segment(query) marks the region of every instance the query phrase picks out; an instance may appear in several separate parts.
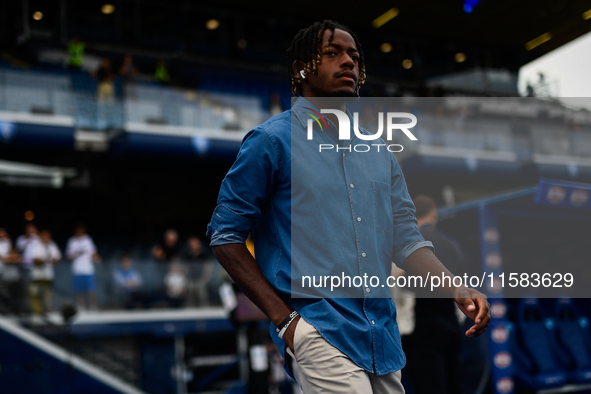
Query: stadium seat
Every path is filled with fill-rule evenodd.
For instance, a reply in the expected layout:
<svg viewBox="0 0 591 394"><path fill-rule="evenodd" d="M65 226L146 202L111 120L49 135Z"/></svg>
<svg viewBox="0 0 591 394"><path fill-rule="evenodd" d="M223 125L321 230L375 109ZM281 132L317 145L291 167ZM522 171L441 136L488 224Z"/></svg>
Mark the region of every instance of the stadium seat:
<svg viewBox="0 0 591 394"><path fill-rule="evenodd" d="M561 298L556 301L555 312L556 331L559 343L563 348L569 359L569 366L571 370L569 376L573 382L582 384L591 382L591 342L589 338L589 323L588 318L584 316L578 311L570 298Z"/></svg>
<svg viewBox="0 0 591 394"><path fill-rule="evenodd" d="M519 301L516 319L514 347L514 352L516 356L516 382L520 385L530 389L538 390L546 388L561 386L567 383L568 375L566 367L568 363L568 358L557 345L555 338L555 323L553 319L547 316L541 307L538 298L526 298Z"/></svg>

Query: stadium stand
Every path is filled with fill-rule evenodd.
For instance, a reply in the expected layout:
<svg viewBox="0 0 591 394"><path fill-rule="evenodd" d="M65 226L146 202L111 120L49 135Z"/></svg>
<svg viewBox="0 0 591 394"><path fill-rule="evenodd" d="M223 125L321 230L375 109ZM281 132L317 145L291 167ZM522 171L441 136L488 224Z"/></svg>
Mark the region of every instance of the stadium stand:
<svg viewBox="0 0 591 394"><path fill-rule="evenodd" d="M591 343L589 339L589 322L588 317L583 314L576 308L572 299L566 298L560 298L555 301L555 306L554 319L558 336L558 341L565 351L568 357L569 377L573 383L582 384L591 382Z"/></svg>
<svg viewBox="0 0 591 394"><path fill-rule="evenodd" d="M257 316L242 320L222 307L218 287L227 279L219 266L204 276L203 264L184 264L187 293L182 302L167 295L165 280L169 267L152 259L151 248L163 229L179 225L181 234L204 233L221 180L233 161L246 132L271 116L272 97L278 95L281 109L291 108L291 94L283 63L284 52L294 34L311 20L307 7L285 6L285 17L257 3L223 2L204 7L200 2L115 1L115 23L93 2L49 1L54 7L38 25L21 22L22 16L44 2L30 0L3 5L0 14L0 38L8 37L0 58L0 202L4 208L0 223L16 238L26 212L35 212L35 220L52 229L62 251L73 224L81 220L90 223L102 262L96 266L98 311L73 310L72 263L64 260L55 265L53 309L44 317L21 313L0 286L0 385L7 392L51 392L244 393L250 380L266 379L268 370L253 377L248 344L268 337L268 327ZM520 66L588 31L588 21L580 16L589 6L578 0L551 12L539 10L534 24L531 10L544 8L534 2L519 6L507 1L489 2L471 14L452 5L407 3L400 18L380 30L368 27L384 2L366 3L367 15L357 11L359 3L346 3L337 10L329 3L315 2L315 15L330 15L358 30L368 61L368 80L362 91L363 97L391 97L406 110L422 115L415 131L419 141L397 155L412 194L429 193L440 198L443 190L449 191L446 204L475 200L472 204L449 207L441 226L461 240L471 261L485 263L480 223L496 224L481 211L519 215L499 218L502 262L524 269L539 261L560 261L565 267L585 263L586 232L578 224L589 215L583 208L567 214L568 196L545 217L530 185L543 188L540 176L566 181L591 183L591 113L547 97L518 98L516 73ZM584 392L591 381L591 306L567 298L514 300L490 293L494 319L487 336L467 343L463 356L466 369L465 393ZM130 52L140 72L132 81L117 76L112 100L97 99L97 79L91 76L105 56L116 66ZM123 254L129 254L143 283L131 303L117 293L113 274ZM68 69L67 41L76 34L87 43L81 69ZM542 26L562 25L548 43L527 52L519 40L538 35ZM166 84L153 81L154 67L163 60L172 77ZM217 17L223 28L205 32L204 23ZM495 196L499 190L519 190L509 196ZM538 251L531 256L521 252L524 245ZM460 50L467 60L460 62L451 60ZM391 53L380 50L380 43L391 43ZM402 68L402 61L412 59L413 68ZM471 267L480 274L483 267Z"/></svg>
<svg viewBox="0 0 591 394"><path fill-rule="evenodd" d="M554 320L546 315L536 298L527 298L520 300L517 315L516 329L517 345L516 352L522 352L523 356L516 359L526 362L516 374L517 382L536 390L565 385L568 380L566 366L568 362L565 353L558 346L556 339L556 329Z"/></svg>
<svg viewBox="0 0 591 394"><path fill-rule="evenodd" d="M590 387L585 377L587 358L591 356L591 351L587 346L589 333L587 299L577 298L567 298L559 291L549 294L539 293L543 298L532 298L532 291L541 292L540 288L532 288L518 295L512 292L509 286L499 290L487 289L493 319L490 326L487 353L492 365L491 376L498 392L509 389L522 393L547 392L586 392ZM467 261L480 262L480 268L472 264L468 275L478 275L484 272L527 272L546 271L552 262L561 261L561 269L572 270L577 264L571 265L572 256L579 255L577 251L588 214L588 210L576 208L576 204L566 201L559 207L541 208L550 203L548 191L552 185L589 188L589 185L547 180L540 180L537 187L486 198L440 210L440 220L439 227L459 240L466 255ZM499 238L485 239L486 231L499 230ZM549 216L551 211L554 219L540 219L540 216ZM543 247L539 242L540 238L547 240ZM479 234L474 235L474 229L479 229ZM498 252L501 260L494 259Z"/></svg>

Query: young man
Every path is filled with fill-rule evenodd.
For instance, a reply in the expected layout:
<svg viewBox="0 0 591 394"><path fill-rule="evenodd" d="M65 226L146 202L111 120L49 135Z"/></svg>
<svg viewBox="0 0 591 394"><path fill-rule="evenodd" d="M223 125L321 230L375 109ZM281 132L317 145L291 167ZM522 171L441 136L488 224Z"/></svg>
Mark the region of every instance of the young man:
<svg viewBox="0 0 591 394"><path fill-rule="evenodd" d="M155 258L160 262L169 263L174 260L180 257L180 246L178 240L178 234L176 230L172 229L168 229L164 234L163 242L158 244L153 248L152 253Z"/></svg>
<svg viewBox="0 0 591 394"><path fill-rule="evenodd" d="M298 32L288 52L288 71L294 95L302 95L292 109L270 119L247 134L235 163L222 184L217 205L208 228L208 235L217 258L245 294L270 317L272 338L284 357L292 360L292 370L305 393L404 393L399 376L405 361L395 320L396 313L392 298L369 298L371 288L364 288L357 298L292 298L292 270L315 261L303 261L292 254L292 208L315 223L309 232L310 247L299 248L321 264L354 267L390 266L392 260L415 274L424 276L429 272L447 272L418 231L414 211L401 171L392 154L380 155L381 165L363 162L360 155L333 154L320 156L317 149L292 155L292 133L305 133L306 110L323 108L324 98L355 97L365 79L365 65L360 43L350 29L330 21L325 21ZM487 300L473 289L445 289L476 324L465 335L480 335L486 328L490 319ZM374 216L372 182L367 177L367 169L375 170L375 174L391 206L384 207L386 215ZM296 158L307 162L306 173L296 191L292 183L292 166ZM244 243L251 229L254 236L256 261L248 251ZM335 122L331 122L325 136L336 134ZM386 226L385 231L377 230L378 224Z"/></svg>
<svg viewBox="0 0 591 394"><path fill-rule="evenodd" d="M29 285L29 290L31 301L32 312L43 315L51 310L53 291L54 270L53 265L60 261L62 257L61 253L57 245L52 239L52 233L48 230L42 230L39 234L39 239L34 240L29 243L23 254L23 261L29 261L32 263L31 276L31 281Z"/></svg>
<svg viewBox="0 0 591 394"><path fill-rule="evenodd" d="M118 301L128 309L131 309L137 297L138 292L142 284L142 278L139 272L133 266L133 261L130 255L123 255L120 261L120 264L113 272L116 291L118 295Z"/></svg>
<svg viewBox="0 0 591 394"><path fill-rule="evenodd" d="M25 226L25 233L19 236L16 240L16 248L21 255L25 250L27 246L30 242L39 238L38 233L38 229L34 223L27 223Z"/></svg>
<svg viewBox="0 0 591 394"><path fill-rule="evenodd" d="M76 301L78 309L84 309L85 306L92 310L97 310L97 305L95 291L96 290L95 277L95 270L94 263L100 262L93 239L86 233L86 228L82 225L78 225L75 229L74 235L68 241L66 249L66 254L67 258L72 260L72 270L74 281L74 289L76 296ZM84 302L87 297L88 303Z"/></svg>
<svg viewBox="0 0 591 394"><path fill-rule="evenodd" d="M25 226L25 233L19 236L16 241L16 250L23 256L28 246L39 239L38 230L34 223L29 222ZM22 300L27 299L24 295L28 292L31 278L31 274L32 262L26 259L22 259L20 267L19 279L21 290L23 296ZM26 303L22 306L24 311L29 312L30 303ZM12 270L17 266L11 266Z"/></svg>

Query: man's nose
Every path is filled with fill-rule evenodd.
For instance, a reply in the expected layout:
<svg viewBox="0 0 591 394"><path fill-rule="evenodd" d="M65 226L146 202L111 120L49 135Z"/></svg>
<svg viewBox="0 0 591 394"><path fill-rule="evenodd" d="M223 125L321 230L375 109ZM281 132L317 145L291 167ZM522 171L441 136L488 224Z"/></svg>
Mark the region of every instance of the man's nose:
<svg viewBox="0 0 591 394"><path fill-rule="evenodd" d="M342 67L347 67L352 69L355 65L355 63L349 54L344 54L343 59L341 66Z"/></svg>

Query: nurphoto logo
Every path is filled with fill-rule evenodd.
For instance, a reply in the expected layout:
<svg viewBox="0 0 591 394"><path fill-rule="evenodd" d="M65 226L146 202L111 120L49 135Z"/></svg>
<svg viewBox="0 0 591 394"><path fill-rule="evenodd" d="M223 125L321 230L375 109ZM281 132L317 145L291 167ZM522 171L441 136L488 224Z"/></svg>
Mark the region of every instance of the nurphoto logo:
<svg viewBox="0 0 591 394"><path fill-rule="evenodd" d="M358 112L353 112L353 131L356 137L365 141L371 141L378 140L382 135L384 131L384 123L386 123L386 140L391 141L395 130L400 130L412 141L417 141L417 139L409 129L413 127L417 124L417 119L415 115L405 112L378 112L378 130L373 134L363 134L359 128L359 116ZM306 113L312 118L307 120L307 140L313 140L313 136L314 120L319 126L321 131L328 130L328 126L326 121L322 114L334 114L338 120L339 140L351 140L351 127L350 120L347 114L341 110L331 109L321 109L320 112L307 107L305 108L314 113ZM379 152L381 147L385 147L388 151L396 153L403 151L403 146L399 144L377 144L356 144L352 146L344 147L332 144L319 144L319 152L326 150L333 150L337 152L340 150L345 150L359 152L368 152L374 148ZM409 119L410 123L396 123L401 119Z"/></svg>

